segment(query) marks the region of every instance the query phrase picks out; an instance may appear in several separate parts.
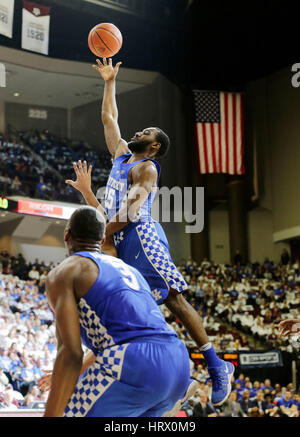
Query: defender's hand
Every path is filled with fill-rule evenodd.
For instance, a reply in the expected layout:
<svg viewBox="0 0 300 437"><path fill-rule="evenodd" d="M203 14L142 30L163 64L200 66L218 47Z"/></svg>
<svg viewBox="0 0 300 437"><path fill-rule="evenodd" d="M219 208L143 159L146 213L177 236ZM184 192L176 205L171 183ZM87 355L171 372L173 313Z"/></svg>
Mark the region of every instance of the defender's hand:
<svg viewBox="0 0 300 437"><path fill-rule="evenodd" d="M83 167L80 159L78 162L78 167L76 163L77 162L73 162L73 166L77 177L76 181L70 180L65 180L65 182L73 187L83 194L90 190L91 190L91 177L92 165L89 166L89 169L87 169L87 163L85 160Z"/></svg>
<svg viewBox="0 0 300 437"><path fill-rule="evenodd" d="M107 61L106 58L103 58L103 63L98 59L96 59L98 66L94 65L92 67L97 70L100 74L104 81L108 81L113 80L115 79L118 73L120 65L123 63L119 62L113 67L111 58L109 58L109 62L107 65Z"/></svg>
<svg viewBox="0 0 300 437"><path fill-rule="evenodd" d="M278 324L278 328L280 332L280 337L285 336L291 334L295 334L300 332L300 320L294 319L291 319L287 320L281 321L279 325Z"/></svg>

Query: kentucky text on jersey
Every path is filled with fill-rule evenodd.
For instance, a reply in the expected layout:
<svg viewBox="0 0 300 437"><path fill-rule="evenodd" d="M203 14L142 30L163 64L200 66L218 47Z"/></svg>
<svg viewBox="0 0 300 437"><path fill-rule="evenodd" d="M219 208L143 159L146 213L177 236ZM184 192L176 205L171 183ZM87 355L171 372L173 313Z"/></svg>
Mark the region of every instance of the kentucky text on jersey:
<svg viewBox="0 0 300 437"><path fill-rule="evenodd" d="M158 173L157 182L158 182L160 171L160 167L157 161L148 158L132 163L127 163L128 159L132 156L130 152L126 154L122 155L115 159L111 171L106 187L105 200L105 208L109 221L117 213L127 199L128 191L130 189L130 185L128 177L131 169L136 165L141 162L149 160L155 164ZM147 199L142 206L137 217L139 221L151 220L151 207L157 190L153 190L149 195Z"/></svg>
<svg viewBox="0 0 300 437"><path fill-rule="evenodd" d="M119 191L122 191L127 184L127 180L125 179L123 182L115 180L114 178L110 176L107 182L107 186Z"/></svg>

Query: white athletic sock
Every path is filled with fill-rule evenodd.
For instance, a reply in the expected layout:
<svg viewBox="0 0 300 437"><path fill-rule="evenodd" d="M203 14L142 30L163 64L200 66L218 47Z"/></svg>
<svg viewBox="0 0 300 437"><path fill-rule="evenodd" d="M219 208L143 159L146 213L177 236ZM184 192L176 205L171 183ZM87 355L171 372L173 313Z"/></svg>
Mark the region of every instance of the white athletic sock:
<svg viewBox="0 0 300 437"><path fill-rule="evenodd" d="M212 346L211 342L209 342L204 345L200 347L201 352L202 351L206 351L209 350Z"/></svg>

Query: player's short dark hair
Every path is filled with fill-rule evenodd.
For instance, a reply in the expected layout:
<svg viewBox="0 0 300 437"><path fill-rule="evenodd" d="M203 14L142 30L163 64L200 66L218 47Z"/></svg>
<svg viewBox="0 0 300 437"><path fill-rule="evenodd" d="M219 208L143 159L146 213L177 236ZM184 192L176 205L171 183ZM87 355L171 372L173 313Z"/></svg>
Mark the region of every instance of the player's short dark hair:
<svg viewBox="0 0 300 437"><path fill-rule="evenodd" d="M97 242L102 240L104 236L105 232L106 223L104 218L102 214L94 208L89 206L82 206L75 210L71 216L69 220L69 230L71 235L73 239L77 240L90 241Z"/></svg>
<svg viewBox="0 0 300 437"><path fill-rule="evenodd" d="M164 157L168 152L170 145L170 140L168 136L164 131L157 127L156 128L155 128L157 132L156 136L156 139L161 145L156 155L156 157Z"/></svg>

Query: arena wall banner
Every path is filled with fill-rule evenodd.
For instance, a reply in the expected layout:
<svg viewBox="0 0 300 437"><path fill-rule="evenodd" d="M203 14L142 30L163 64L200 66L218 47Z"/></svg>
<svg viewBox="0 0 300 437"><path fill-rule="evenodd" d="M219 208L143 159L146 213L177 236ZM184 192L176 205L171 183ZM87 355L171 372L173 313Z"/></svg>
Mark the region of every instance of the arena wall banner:
<svg viewBox="0 0 300 437"><path fill-rule="evenodd" d="M48 55L49 41L50 17L50 8L38 4L23 0L22 23L22 49L30 50L41 54Z"/></svg>
<svg viewBox="0 0 300 437"><path fill-rule="evenodd" d="M281 352L278 350L269 351L263 352L264 351L244 352L239 352L239 366L242 368L275 367L279 367L283 365Z"/></svg>
<svg viewBox="0 0 300 437"><path fill-rule="evenodd" d="M58 219L67 220L71 217L72 213L75 211L76 207L72 206L68 206L59 204L59 205L52 202L40 202L33 200L19 199L17 200L9 199L0 195L0 210L4 210L4 211L22 214L33 215L50 218L54 218Z"/></svg>
<svg viewBox="0 0 300 437"><path fill-rule="evenodd" d="M76 208L67 206L52 204L54 203L49 203L32 201L20 199L19 198L18 203L17 212L21 214L25 214L41 216L51 218L55 218L59 219L68 220Z"/></svg>
<svg viewBox="0 0 300 437"><path fill-rule="evenodd" d="M0 0L0 34L5 36L9 38L12 38L13 27L14 9L14 0Z"/></svg>

